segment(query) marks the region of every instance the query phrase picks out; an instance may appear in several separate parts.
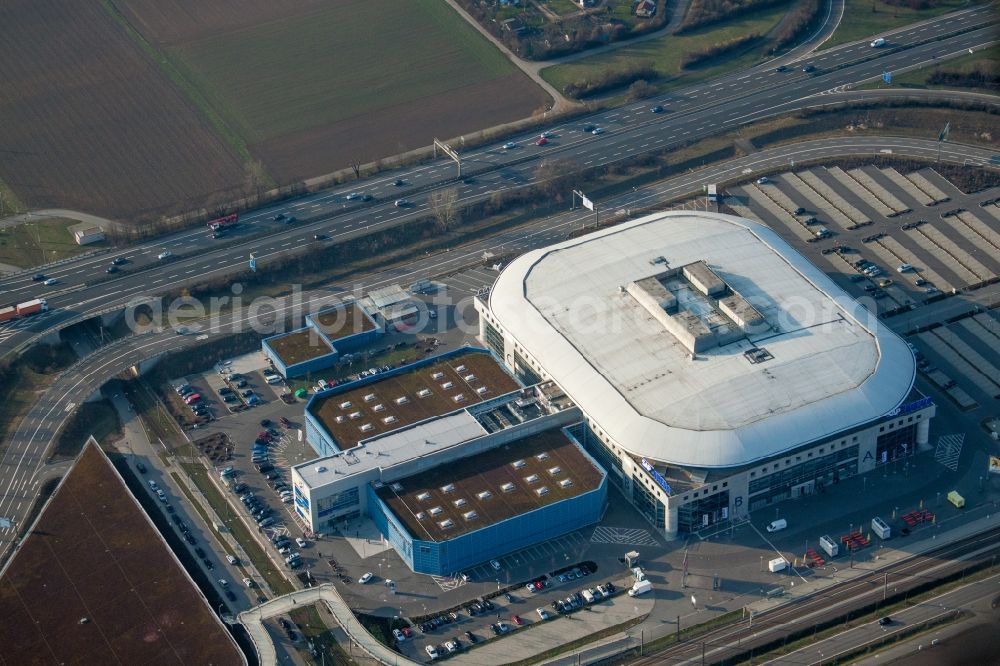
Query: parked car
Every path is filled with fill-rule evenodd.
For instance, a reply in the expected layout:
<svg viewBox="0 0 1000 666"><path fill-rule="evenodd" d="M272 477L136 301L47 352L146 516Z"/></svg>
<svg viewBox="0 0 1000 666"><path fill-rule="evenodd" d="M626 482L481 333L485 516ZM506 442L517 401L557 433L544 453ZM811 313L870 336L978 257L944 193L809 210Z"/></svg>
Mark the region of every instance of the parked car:
<svg viewBox="0 0 1000 666"><path fill-rule="evenodd" d="M361 576L358 580L359 584L367 584L372 580L373 576L373 572L367 572Z"/></svg>

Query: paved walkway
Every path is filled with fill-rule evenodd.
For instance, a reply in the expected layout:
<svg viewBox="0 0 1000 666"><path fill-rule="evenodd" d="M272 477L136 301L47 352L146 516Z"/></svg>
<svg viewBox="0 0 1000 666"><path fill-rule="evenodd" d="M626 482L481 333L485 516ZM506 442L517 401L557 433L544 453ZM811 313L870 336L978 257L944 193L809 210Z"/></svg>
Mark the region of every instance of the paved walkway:
<svg viewBox="0 0 1000 666"><path fill-rule="evenodd" d="M276 663L276 653L269 634L263 624L264 620L285 614L299 606L308 606L318 602L323 602L351 640L370 656L383 664L395 665L400 664L415 666L417 663L390 649L375 639L355 618L352 611L343 600L332 583L293 592L274 599L262 605L240 613L238 620L243 624L254 643L263 665L268 666Z"/></svg>

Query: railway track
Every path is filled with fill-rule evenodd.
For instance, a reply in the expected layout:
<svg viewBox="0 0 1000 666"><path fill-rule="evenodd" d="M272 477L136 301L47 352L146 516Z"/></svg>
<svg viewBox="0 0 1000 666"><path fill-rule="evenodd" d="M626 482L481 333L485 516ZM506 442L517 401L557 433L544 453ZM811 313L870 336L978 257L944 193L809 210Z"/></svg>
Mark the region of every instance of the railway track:
<svg viewBox="0 0 1000 666"><path fill-rule="evenodd" d="M722 626L637 659L632 659L627 663L645 666L661 666L665 664L706 664L738 661L753 655L755 651L852 612L878 603L890 596L897 597L932 580L942 578L1000 554L1000 528L993 528L865 574L825 591L753 616L752 621L742 620Z"/></svg>

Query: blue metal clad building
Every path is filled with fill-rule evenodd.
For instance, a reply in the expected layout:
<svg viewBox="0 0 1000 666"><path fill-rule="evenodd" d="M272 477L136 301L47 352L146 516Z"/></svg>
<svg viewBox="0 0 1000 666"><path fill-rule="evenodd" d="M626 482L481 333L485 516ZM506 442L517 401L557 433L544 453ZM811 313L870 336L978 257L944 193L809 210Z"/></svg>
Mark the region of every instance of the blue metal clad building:
<svg viewBox="0 0 1000 666"><path fill-rule="evenodd" d="M342 354L350 353L373 343L382 332L378 323L357 304L348 304L322 310L314 317L308 314L305 319L307 325L300 329L266 338L262 342L262 351L273 363L277 371L286 378L296 378L326 369L334 365ZM318 337L331 349L329 353L294 364L287 364L274 349L271 343L280 338L301 333L310 329L315 330ZM332 339L324 332L323 327L318 324L317 319L325 314L345 308L343 307L353 307L369 324L371 328Z"/></svg>
<svg viewBox="0 0 1000 666"><path fill-rule="evenodd" d="M453 574L492 558L556 537L597 522L602 518L607 499L607 478L605 474L598 486L592 491L527 512L445 541L438 542L415 539L397 519L389 508L377 495L371 483L367 487L369 512L372 519L412 570L418 573L443 576Z"/></svg>

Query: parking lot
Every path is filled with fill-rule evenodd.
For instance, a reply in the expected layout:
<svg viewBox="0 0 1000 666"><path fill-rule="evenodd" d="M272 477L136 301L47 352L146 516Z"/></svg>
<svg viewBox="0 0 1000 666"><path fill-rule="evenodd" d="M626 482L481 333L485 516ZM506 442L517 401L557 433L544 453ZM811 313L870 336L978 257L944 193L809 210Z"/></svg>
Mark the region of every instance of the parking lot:
<svg viewBox="0 0 1000 666"><path fill-rule="evenodd" d="M789 172L729 189L725 203L733 213L758 220L774 228L847 290L879 315L903 311L944 295L993 281L1000 272L1000 209L993 200L1000 194L1000 187L967 196L930 168L904 173L893 169L868 166L855 169L814 167L793 173Z"/></svg>

